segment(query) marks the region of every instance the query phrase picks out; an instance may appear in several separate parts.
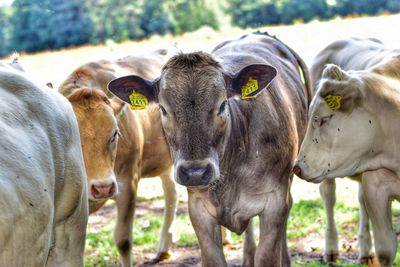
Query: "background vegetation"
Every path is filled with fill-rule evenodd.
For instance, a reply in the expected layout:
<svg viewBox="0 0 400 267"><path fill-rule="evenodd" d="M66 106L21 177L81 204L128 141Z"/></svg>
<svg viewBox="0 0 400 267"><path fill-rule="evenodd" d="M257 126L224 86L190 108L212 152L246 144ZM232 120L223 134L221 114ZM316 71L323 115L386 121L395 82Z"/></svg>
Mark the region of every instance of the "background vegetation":
<svg viewBox="0 0 400 267"><path fill-rule="evenodd" d="M316 18L322 19L359 14L373 15L384 12L400 12L400 1L396 0L242 0L92 0L14 0L11 6L0 6L0 57L15 51L34 52L88 44L95 44L110 39L117 42L132 39L142 39L155 34L162 35L169 33L176 35L195 30L206 25L214 29L218 29L226 25L244 27L256 27L273 24L290 24L297 20L307 22Z"/></svg>

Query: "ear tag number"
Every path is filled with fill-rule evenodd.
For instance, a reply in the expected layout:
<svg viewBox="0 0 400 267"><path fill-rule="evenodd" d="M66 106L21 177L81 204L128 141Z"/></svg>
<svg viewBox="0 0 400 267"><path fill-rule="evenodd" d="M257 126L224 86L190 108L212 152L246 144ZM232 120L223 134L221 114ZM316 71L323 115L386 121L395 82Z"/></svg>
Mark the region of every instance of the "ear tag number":
<svg viewBox="0 0 400 267"><path fill-rule="evenodd" d="M324 98L324 99L329 108L333 111L336 111L340 109L341 105L341 101L342 97L340 96L329 95Z"/></svg>
<svg viewBox="0 0 400 267"><path fill-rule="evenodd" d="M242 96L241 94L242 99L256 98L255 97L257 96L251 96L249 95L256 91L257 91L258 87L258 82L257 80L252 78L253 77L249 77L249 79L245 85L241 88Z"/></svg>
<svg viewBox="0 0 400 267"><path fill-rule="evenodd" d="M145 109L148 104L148 100L144 95L139 93L135 91L134 90L130 96L129 95L130 103L130 109L132 110L136 110Z"/></svg>

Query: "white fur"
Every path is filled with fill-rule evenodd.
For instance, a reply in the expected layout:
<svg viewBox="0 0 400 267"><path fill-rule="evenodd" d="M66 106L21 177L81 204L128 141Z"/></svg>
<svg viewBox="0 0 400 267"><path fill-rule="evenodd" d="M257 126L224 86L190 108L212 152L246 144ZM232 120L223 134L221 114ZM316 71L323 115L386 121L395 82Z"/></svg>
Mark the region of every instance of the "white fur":
<svg viewBox="0 0 400 267"><path fill-rule="evenodd" d="M0 63L0 130L1 134L0 145L1 149L0 158L0 226L0 266L83 266L83 255L88 211L86 181L77 123L70 105L62 96L44 86L38 86L25 77L23 73L7 69Z"/></svg>

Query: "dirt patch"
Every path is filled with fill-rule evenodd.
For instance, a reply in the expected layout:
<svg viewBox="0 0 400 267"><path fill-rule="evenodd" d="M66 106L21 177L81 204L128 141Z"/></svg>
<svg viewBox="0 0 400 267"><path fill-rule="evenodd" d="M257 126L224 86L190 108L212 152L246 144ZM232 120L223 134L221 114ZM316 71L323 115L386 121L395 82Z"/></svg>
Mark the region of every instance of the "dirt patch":
<svg viewBox="0 0 400 267"><path fill-rule="evenodd" d="M133 250L133 258L136 262L135 267L144 267L157 266L168 267L177 266L181 267L192 266L194 267L201 266L200 249L198 246L193 246L185 247L173 245L172 250L172 255L170 259L159 263L149 263L156 255L156 251L144 251ZM290 244L300 249L295 251L290 251L292 262L296 262L297 265L304 266L308 263L323 263L323 258L322 253L318 251L311 246L304 246L301 244L315 244L322 241L318 235L311 235L304 239L300 239L295 242L291 241ZM114 202L110 202L94 214L90 216L89 223L90 232L96 232L108 224L110 220L116 218L116 208ZM242 244L238 245L229 245L224 247L224 251L229 267L241 266L242 252ZM155 200L153 201L138 202L136 208L136 216L140 217L148 213L162 213L164 209L160 208L164 200ZM357 262L356 244L355 240L342 240L344 244L348 244L349 249L347 253L341 255L341 259L352 262ZM178 213L187 213L187 202L179 202L178 209ZM109 266L119 266L118 262L112 262Z"/></svg>

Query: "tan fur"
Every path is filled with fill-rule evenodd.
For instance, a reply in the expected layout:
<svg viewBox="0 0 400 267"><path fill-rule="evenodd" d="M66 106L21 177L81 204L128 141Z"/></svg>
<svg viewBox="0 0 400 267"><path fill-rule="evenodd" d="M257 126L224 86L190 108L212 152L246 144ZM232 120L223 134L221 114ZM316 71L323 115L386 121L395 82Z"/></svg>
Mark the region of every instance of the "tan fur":
<svg viewBox="0 0 400 267"><path fill-rule="evenodd" d="M116 197L118 212L117 224L114 235L116 244L120 252L122 265L131 266L131 250L132 242L131 238L132 222L134 214L138 180L145 177L161 176L166 197L166 216L159 247L159 255L165 257L172 242L170 227L174 216L176 204L176 190L170 173L170 169L172 164L169 151L160 122L160 112L158 107L151 106L144 110L133 111L125 107L120 100L110 98L111 94L107 90L107 84L114 78L124 74L143 74L149 79L156 77L160 70L163 63L168 56L155 53L148 56L131 56L113 62L107 61L100 61L86 64L74 71L62 84L59 89L70 100L78 119L85 161L89 179L97 179L100 183L102 179L115 175L118 181L119 191ZM94 212L104 204L105 200L90 201L91 212ZM110 141L117 130L118 132L118 145L114 147L110 146Z"/></svg>

